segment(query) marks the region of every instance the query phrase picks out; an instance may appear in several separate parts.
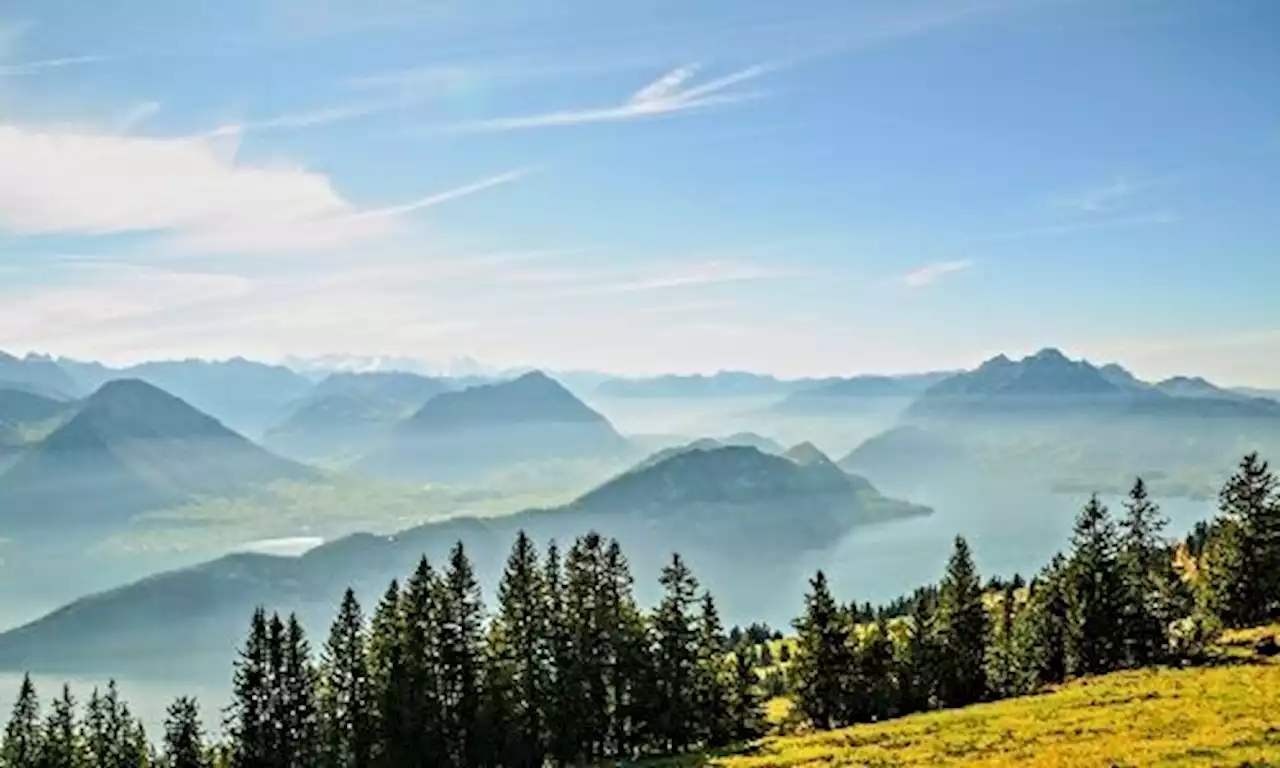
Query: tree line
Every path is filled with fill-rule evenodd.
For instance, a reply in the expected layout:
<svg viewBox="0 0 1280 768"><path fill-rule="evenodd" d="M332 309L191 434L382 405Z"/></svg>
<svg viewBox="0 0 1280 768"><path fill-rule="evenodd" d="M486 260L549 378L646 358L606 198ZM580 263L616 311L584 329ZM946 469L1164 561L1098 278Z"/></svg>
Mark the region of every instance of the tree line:
<svg viewBox="0 0 1280 768"><path fill-rule="evenodd" d="M1197 527L1184 546L1163 538L1166 521L1141 478L1134 483L1117 517L1094 495L1077 516L1068 552L1056 555L1033 579L992 580L983 587L967 542L959 536L941 581L895 602L871 617L855 604L838 605L821 571L812 580L798 628L797 655L787 679L800 714L815 727L823 729L1024 694L1071 677L1153 665L1198 661L1223 626L1248 626L1280 618L1280 501L1276 477L1256 453L1247 455L1220 491L1217 518Z"/></svg>
<svg viewBox="0 0 1280 768"><path fill-rule="evenodd" d="M542 553L524 532L516 536L489 613L470 562L461 543L438 569L424 558L402 584L392 581L368 618L350 589L317 652L297 618L256 610L234 666L233 696L218 740L205 733L195 700L180 697L170 708L160 743L154 749L113 685L92 695L82 717L68 689L42 714L34 685L25 679L4 735L0 768L368 768L581 765L728 746L763 734L765 694L790 693L803 720L819 730L1022 694L1075 676L1197 659L1220 627L1253 624L1280 616L1280 492L1267 464L1251 453L1219 493L1219 514L1178 546L1163 537L1166 520L1139 479L1116 516L1094 496L1079 513L1068 551L1055 556L1035 577L981 580L966 540L958 538L942 579L880 607L837 602L822 571L811 580L793 642L761 623L724 632L713 600L678 554L661 571L662 598L648 611L636 604L629 565L618 543L589 532L563 553L553 541ZM756 668L776 666L763 681Z"/></svg>

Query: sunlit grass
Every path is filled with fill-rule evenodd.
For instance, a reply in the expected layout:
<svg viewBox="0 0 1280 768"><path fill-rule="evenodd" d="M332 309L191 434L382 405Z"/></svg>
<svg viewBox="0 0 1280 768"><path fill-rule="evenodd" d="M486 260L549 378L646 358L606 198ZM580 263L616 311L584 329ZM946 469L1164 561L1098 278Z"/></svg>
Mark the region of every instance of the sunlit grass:
<svg viewBox="0 0 1280 768"><path fill-rule="evenodd" d="M819 766L1280 766L1280 662L1254 658L1251 644L1264 635L1280 632L1280 625L1229 633L1224 636L1225 664L1204 668L1127 671L1072 682L1041 694L954 710L919 714L879 724L868 724L831 732L769 738L740 754L686 759L679 764L721 766L725 768L793 768ZM790 703L776 698L766 705L771 723L787 719Z"/></svg>

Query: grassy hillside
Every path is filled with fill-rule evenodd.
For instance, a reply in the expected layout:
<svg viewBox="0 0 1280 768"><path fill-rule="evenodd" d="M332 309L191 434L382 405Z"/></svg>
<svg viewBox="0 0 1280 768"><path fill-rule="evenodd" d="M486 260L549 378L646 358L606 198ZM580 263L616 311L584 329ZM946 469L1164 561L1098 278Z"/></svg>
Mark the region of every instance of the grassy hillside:
<svg viewBox="0 0 1280 768"><path fill-rule="evenodd" d="M1248 656L1248 648L1255 636L1280 631L1279 626L1226 636L1223 663L1206 668L1128 671L1072 682L1042 694L954 710L919 714L879 724L860 725L837 731L768 739L741 753L714 757L692 757L665 765L770 768L840 765L899 766L1280 766L1280 709L1276 706L1280 680L1280 659L1264 660ZM787 712L785 700L771 702L770 715L778 718Z"/></svg>

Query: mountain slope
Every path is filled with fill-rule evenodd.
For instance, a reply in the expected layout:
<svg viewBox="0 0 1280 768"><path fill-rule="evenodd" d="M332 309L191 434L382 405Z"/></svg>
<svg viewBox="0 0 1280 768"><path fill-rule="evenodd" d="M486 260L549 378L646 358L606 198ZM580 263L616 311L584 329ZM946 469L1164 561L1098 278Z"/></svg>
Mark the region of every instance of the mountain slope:
<svg viewBox="0 0 1280 768"><path fill-rule="evenodd" d="M411 415L433 396L451 390L450 381L401 372L366 372L362 373L336 373L327 377L293 407L288 416L265 433L264 445L282 455L305 460L363 453L398 422Z"/></svg>
<svg viewBox="0 0 1280 768"><path fill-rule="evenodd" d="M772 376L742 372L725 371L710 375L667 375L645 378L614 378L600 383L595 389L595 393L601 396L625 398L683 398L738 397L782 394L792 389L798 384L779 380Z"/></svg>
<svg viewBox="0 0 1280 768"><path fill-rule="evenodd" d="M1218 479L1205 474L1205 467L1229 466L1246 450L1280 448L1280 403L1222 390L1198 379L1174 379L1154 385L1141 381L1116 364L1099 368L1083 360L1072 360L1049 348L1017 362L1001 355L968 373L958 374L925 390L893 428L866 441L840 460L840 466L899 490L956 482L981 474L1031 480L1054 487L1108 491L1140 474L1159 479L1163 495L1201 494Z"/></svg>
<svg viewBox="0 0 1280 768"><path fill-rule="evenodd" d="M272 455L181 400L149 384L131 379L107 382L85 402L77 413L29 450L0 477L0 527L9 532L66 532L65 526L94 530L119 526L136 514L202 496L229 495L274 479L309 477L307 469Z"/></svg>
<svg viewBox="0 0 1280 768"><path fill-rule="evenodd" d="M420 409L399 425L383 446L357 465L365 471L417 480L451 480L472 477L505 465L547 459L611 456L624 452L628 445L607 420L550 377L535 371L509 381L442 393L428 400Z"/></svg>
<svg viewBox="0 0 1280 768"><path fill-rule="evenodd" d="M900 376L861 376L833 380L799 389L791 393L768 409L773 413L791 415L826 415L870 413L883 410L904 409L914 397L951 374L937 373L926 373Z"/></svg>
<svg viewBox="0 0 1280 768"><path fill-rule="evenodd" d="M0 351L0 387L11 389L18 389L41 395L48 398L66 400L76 397L84 390L52 359L30 353L22 359Z"/></svg>
<svg viewBox="0 0 1280 768"><path fill-rule="evenodd" d="M298 558L238 555L154 577L118 590L82 599L36 622L0 636L0 666L74 672L188 669L207 660L212 674L224 675L247 617L256 604L301 612L315 631L331 618L333 607L345 586L354 585L362 599L374 599L391 578L402 578L423 554L440 563L456 540L463 541L489 597L515 533L522 528L541 545L554 538L563 544L592 529L621 540L634 569L639 597L646 602L657 596L656 573L678 548L719 601L727 621L758 619L767 611L788 615L794 607L794 587L809 575L805 553L823 551L860 526L929 513L928 509L882 497L865 480L818 471L743 446L682 453L642 470L625 473L563 507L485 519L460 518L423 526L388 537L360 534L328 543Z"/></svg>

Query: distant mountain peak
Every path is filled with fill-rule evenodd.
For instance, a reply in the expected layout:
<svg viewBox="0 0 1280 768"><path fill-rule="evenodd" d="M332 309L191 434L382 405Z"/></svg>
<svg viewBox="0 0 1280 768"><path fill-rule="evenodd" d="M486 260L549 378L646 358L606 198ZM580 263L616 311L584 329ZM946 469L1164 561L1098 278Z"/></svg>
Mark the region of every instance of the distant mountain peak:
<svg viewBox="0 0 1280 768"><path fill-rule="evenodd" d="M810 441L804 441L788 449L782 456L800 465L828 463L834 464L829 457Z"/></svg>

